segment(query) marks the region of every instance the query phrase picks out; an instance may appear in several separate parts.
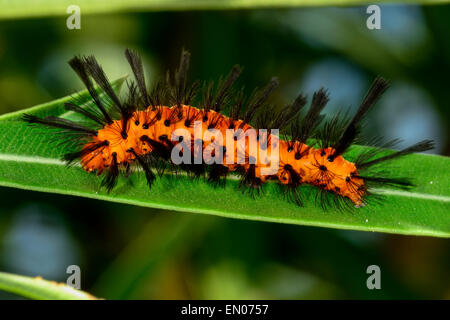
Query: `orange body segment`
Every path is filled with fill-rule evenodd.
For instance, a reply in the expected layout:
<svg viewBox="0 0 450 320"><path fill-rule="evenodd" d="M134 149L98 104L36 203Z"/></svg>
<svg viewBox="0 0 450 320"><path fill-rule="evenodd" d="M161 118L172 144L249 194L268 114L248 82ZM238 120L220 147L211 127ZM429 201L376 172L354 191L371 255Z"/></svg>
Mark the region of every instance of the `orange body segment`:
<svg viewBox="0 0 450 320"><path fill-rule="evenodd" d="M338 155L330 162L329 157L335 151L331 148L316 149L300 142L284 141L273 135L267 134L265 141L261 141L255 128L256 135L251 132L252 127L241 120L234 120L212 110L205 112L194 107L185 105L180 107L169 107L149 108L143 111L136 111L127 123L126 138L122 134L122 120L116 120L111 124L98 131L97 136L83 148L107 141L107 145L85 155L81 159L83 169L100 173L115 162L124 165L135 161L135 156L129 149L133 149L137 155L143 155L152 152L152 146L141 137L145 136L169 149L181 142L179 136L183 136L182 141L191 140L191 146L197 137L195 131L200 129L193 124L201 122L200 138L203 142L203 162L218 156L217 151L222 151L223 160L221 164L233 172L240 166L249 171L251 165L255 175L262 183L269 179L277 179L284 184L292 184L295 180L299 184L310 184L348 198L357 206L362 205L362 196L367 192L362 179L357 177L357 170L355 164ZM278 148L277 169L273 172L267 175L268 169L273 165L272 148ZM235 134L227 134L227 129L232 129ZM267 142L267 147L261 148L263 142Z"/></svg>

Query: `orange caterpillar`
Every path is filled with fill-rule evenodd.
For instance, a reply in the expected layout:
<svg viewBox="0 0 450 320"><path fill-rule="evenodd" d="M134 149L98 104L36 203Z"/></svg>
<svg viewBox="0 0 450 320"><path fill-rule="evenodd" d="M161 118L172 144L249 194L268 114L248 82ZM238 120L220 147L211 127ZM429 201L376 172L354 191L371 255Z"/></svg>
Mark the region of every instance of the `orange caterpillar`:
<svg viewBox="0 0 450 320"><path fill-rule="evenodd" d="M382 162L414 152L424 151L432 148L432 141L425 140L403 150L378 158L376 148L360 155L354 163L343 157L344 152L353 144L359 133L361 120L388 87L387 81L379 77L375 80L353 118L346 121L339 121L337 117L320 127L323 118L320 114L329 99L324 89L317 91L305 116L299 121L299 112L306 104L306 98L300 94L293 103L276 112L265 109L267 99L278 83L274 78L263 90L257 91L245 102L242 93L233 94L231 88L241 71L236 65L227 77L215 88L213 84L204 87L199 109L190 105L197 95L199 82L187 86L188 53L183 51L179 68L172 77L159 82L151 91L147 91L141 59L137 54L127 49L126 56L135 76L136 83L128 83L129 91L128 99L122 102L115 93L102 69L94 57L73 58L69 63L87 87L95 103L95 107L82 107L75 102L65 104L67 109L84 115L96 128L88 127L62 118L50 117L42 119L32 115L25 115L24 120L30 123L37 123L77 134L81 143L80 150L64 155L64 159L70 163L80 158L83 170L100 173L107 171L103 183L110 191L115 185L121 169L129 173L131 165L142 167L150 187L156 177L152 170L159 161L192 173L197 176L207 174L209 182L220 182L230 171L242 175L241 184L257 190L269 179L276 179L286 187L291 199L301 206L299 187L303 184L315 185L320 191L332 192L340 199L348 199L357 207L364 205L366 196L369 192L369 184L380 183L407 186L407 181L375 175L363 175L359 172ZM290 124L290 139L279 139L274 130L287 128ZM107 95L105 100L94 87L92 78ZM309 138L319 139L318 148L307 144ZM257 130L249 124L258 112ZM180 162L174 161L174 155L189 161ZM226 108L230 109L229 116L224 115L221 111ZM200 163L193 158L200 155ZM279 157L273 158L276 149ZM268 170L276 163L275 170ZM112 113L118 113L117 121ZM201 130L199 138L196 130Z"/></svg>

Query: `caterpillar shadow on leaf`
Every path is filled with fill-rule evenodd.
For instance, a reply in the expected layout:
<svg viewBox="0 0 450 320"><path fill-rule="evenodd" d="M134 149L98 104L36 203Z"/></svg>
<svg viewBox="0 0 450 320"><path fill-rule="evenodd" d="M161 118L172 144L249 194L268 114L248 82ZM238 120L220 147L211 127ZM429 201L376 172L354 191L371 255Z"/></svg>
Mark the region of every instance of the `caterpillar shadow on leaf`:
<svg viewBox="0 0 450 320"><path fill-rule="evenodd" d="M368 148L349 160L346 153L353 144L363 141L361 135L362 121L389 86L385 79L376 77L355 114L343 116L339 114L326 121L321 113L330 99L327 91L322 88L314 93L309 104L305 95L299 94L293 102L279 109L268 102L270 96L279 84L275 77L262 89L253 91L247 98L243 89L233 88L241 72L240 66L234 66L226 77L220 79L217 84L212 82L201 85L200 81L189 82L187 76L190 54L183 49L178 69L150 87L146 83L142 61L136 52L126 49L125 54L134 75L134 81L127 81L128 92L125 98L120 98L115 92L102 68L94 56L73 57L68 63L87 88L93 102L87 105L76 98L65 104L65 108L82 116L86 121L75 121L53 116L42 118L26 113L22 121L55 129L61 146L67 145L76 146L76 150L65 154L63 158L69 165L80 162L84 170L104 176L101 185L109 191L115 188L119 176L130 176L136 169L143 170L149 187L164 173L185 174L193 179L204 178L215 187L224 187L228 174L239 176L239 189L253 197L264 196L263 185L270 181L278 183L285 199L301 207L309 199L322 208L349 209L366 205L369 200L378 200L371 192L371 188L387 185L399 188L407 188L413 185L407 178L393 177L385 171L385 163L415 152L422 152L433 148L432 140L425 140L399 151L388 150L397 140L382 145L379 138L370 141L378 147ZM267 155L274 155L277 148L277 167L268 174ZM306 198L301 190L303 185L313 185L317 190L312 200L309 194ZM196 134L199 129L203 132L216 132L207 139ZM179 157L190 161L178 162ZM210 161L219 158L223 161Z"/></svg>

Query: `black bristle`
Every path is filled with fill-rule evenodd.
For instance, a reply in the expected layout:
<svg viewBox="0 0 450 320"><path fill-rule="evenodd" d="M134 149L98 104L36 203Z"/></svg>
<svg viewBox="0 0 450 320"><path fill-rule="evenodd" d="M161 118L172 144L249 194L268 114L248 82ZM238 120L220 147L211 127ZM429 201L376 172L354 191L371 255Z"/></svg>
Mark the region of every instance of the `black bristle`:
<svg viewBox="0 0 450 320"><path fill-rule="evenodd" d="M207 114L212 108L213 107L214 93L214 83L215 82L211 81L209 82L205 82L203 83L202 94L202 98L201 107L203 110L203 114Z"/></svg>
<svg viewBox="0 0 450 320"><path fill-rule="evenodd" d="M91 136L95 136L98 132L84 126L78 124L70 120L52 116L44 118L40 118L36 116L28 114L24 114L22 117L22 120L31 124L40 124L55 128L57 128L84 134Z"/></svg>
<svg viewBox="0 0 450 320"><path fill-rule="evenodd" d="M128 91L127 97L125 101L123 104L127 109L127 104L128 105L135 106L141 106L141 98L137 91L138 91L138 86L135 82L126 80ZM145 103L145 107L148 107L147 103ZM128 108L132 108L130 107L128 107Z"/></svg>
<svg viewBox="0 0 450 320"><path fill-rule="evenodd" d="M275 122L277 122L277 118L280 117L283 110L279 112L275 112L275 106L271 105L268 105L268 106L263 113L262 111L257 117L255 123L255 127L259 129L272 129L279 128L275 126Z"/></svg>
<svg viewBox="0 0 450 320"><path fill-rule="evenodd" d="M199 91L200 85L200 81L198 80L196 81L194 81L189 90L189 91L186 92L186 95L184 103L186 105L190 105L192 101L197 95Z"/></svg>
<svg viewBox="0 0 450 320"><path fill-rule="evenodd" d="M186 96L187 86L187 72L189 67L190 57L190 53L183 49L180 60L180 64L175 74L175 91L176 89L175 97L176 105L180 107L184 102Z"/></svg>
<svg viewBox="0 0 450 320"><path fill-rule="evenodd" d="M358 178L360 178L367 182L378 185L387 185L400 188L405 188L407 189L415 185L408 179L406 178L396 178L378 177L362 176L358 176Z"/></svg>
<svg viewBox="0 0 450 320"><path fill-rule="evenodd" d="M367 141L364 141L364 145L369 146L371 148L366 148L360 153L356 157L353 161L356 167L359 168L361 164L369 161L376 156L385 149L391 149L393 148L402 141L399 139L393 139L386 141L382 136L377 136Z"/></svg>
<svg viewBox="0 0 450 320"><path fill-rule="evenodd" d="M107 173L105 177L102 181L101 186L107 188L108 193L116 186L118 177L119 175L119 166L117 162L117 155L116 153L112 153L113 161L110 167L109 169L108 167Z"/></svg>
<svg viewBox="0 0 450 320"><path fill-rule="evenodd" d="M218 112L222 109L223 105L226 101L230 93L230 89L241 73L241 68L237 65L235 65L227 76L224 81L220 81L220 84L218 90L212 106L212 109Z"/></svg>
<svg viewBox="0 0 450 320"><path fill-rule="evenodd" d="M291 185L279 184L279 187L285 199L289 202L293 203L299 207L303 207L304 206L303 195L300 190L300 189L296 187L292 187Z"/></svg>
<svg viewBox="0 0 450 320"><path fill-rule="evenodd" d="M213 129L217 128L220 123L221 123L224 118L224 116L223 115L219 113L215 113L215 114L209 117L208 122L208 129Z"/></svg>
<svg viewBox="0 0 450 320"><path fill-rule="evenodd" d="M255 164L250 164L247 170L246 170L242 168L242 177L240 181L239 187L242 188L247 187L246 191L248 191L249 192L251 196L256 196L254 195L259 194L262 188L262 182L260 178L256 177L255 168Z"/></svg>
<svg viewBox="0 0 450 320"><path fill-rule="evenodd" d="M136 106L127 105L123 105L112 87L104 71L97 61L94 56L89 56L84 58L84 60L88 73L105 92L111 100L118 111L120 112L122 120L122 135L125 136L127 129L128 121L135 110Z"/></svg>
<svg viewBox="0 0 450 320"><path fill-rule="evenodd" d="M244 88L240 88L242 89L238 91L236 95L232 106L230 112L230 117L232 120L236 120L240 119L241 112L243 107L244 99Z"/></svg>
<svg viewBox="0 0 450 320"><path fill-rule="evenodd" d="M385 79L381 77L377 77L372 84L358 110L352 120L352 123L356 124L360 122L374 104L378 101L382 94L386 91L389 86L389 84Z"/></svg>
<svg viewBox="0 0 450 320"><path fill-rule="evenodd" d="M277 129L281 129L287 126L288 124L296 119L299 113L306 103L306 98L303 94L299 94L292 104L288 105L281 110L274 118L273 122L270 124L270 128Z"/></svg>
<svg viewBox="0 0 450 320"><path fill-rule="evenodd" d="M144 172L146 177L147 183L150 189L156 177L152 171L146 158L141 156L137 154L133 148L132 148L127 151L131 153L135 156L135 157L139 165L140 165Z"/></svg>
<svg viewBox="0 0 450 320"><path fill-rule="evenodd" d="M297 188L301 183L301 176L293 169L291 165L287 164L289 165L284 165L283 169L287 172L289 173L289 175L290 179L289 184L291 188Z"/></svg>
<svg viewBox="0 0 450 320"><path fill-rule="evenodd" d="M316 131L316 136L319 140L318 143L321 148L326 148L334 146L340 141L342 134L348 126L350 120L348 116L348 112L345 112L342 116L342 111L338 111L334 116L329 119L326 119L320 129L320 130Z"/></svg>
<svg viewBox="0 0 450 320"><path fill-rule="evenodd" d="M101 100L97 91L94 87L92 82L88 74L87 68L85 62L79 57L74 57L68 62L71 67L77 74L84 84L88 90L96 105L99 109L104 117L106 123L110 124L114 123L111 117L106 110L106 108Z"/></svg>
<svg viewBox="0 0 450 320"><path fill-rule="evenodd" d="M80 114L88 118L101 125L103 127L106 123L104 119L75 104L75 103L70 102L66 102L64 105L66 110L75 112Z"/></svg>
<svg viewBox="0 0 450 320"><path fill-rule="evenodd" d="M369 89L364 99L353 118L342 135L338 143L334 146L335 152L330 158L330 162L336 157L344 153L352 143L353 143L359 132L359 124L360 122L370 109L379 99L384 92L385 92L389 85L387 81L381 77L377 77Z"/></svg>
<svg viewBox="0 0 450 320"><path fill-rule="evenodd" d="M138 86L140 92L145 103L147 107L151 104L147 90L145 79L145 75L142 60L138 53L127 48L125 51L125 55L129 63L132 70Z"/></svg>
<svg viewBox="0 0 450 320"><path fill-rule="evenodd" d="M182 108L178 107L171 109L168 117L165 121L165 122L167 121L169 125L175 124L176 123L182 120L183 112Z"/></svg>
<svg viewBox="0 0 450 320"><path fill-rule="evenodd" d="M229 171L228 167L224 166L220 164L213 163L213 164L208 167L210 167L208 173L208 182L210 183L215 187L224 187L226 184L226 177Z"/></svg>
<svg viewBox="0 0 450 320"><path fill-rule="evenodd" d="M155 107L164 105L167 101L166 102L168 94L169 96L168 87L167 89L166 83L163 79L159 79L153 87L150 93L149 98L151 106Z"/></svg>
<svg viewBox="0 0 450 320"><path fill-rule="evenodd" d="M166 74L165 84L164 82L162 86L157 87L157 92L160 93L156 96L159 98L162 96L167 99L167 103L180 107L183 105L189 105L194 98L197 94L199 90L199 81L195 81L191 86L188 86L187 76L188 68L189 70L190 53L183 49L181 54L180 63L178 69L175 70L173 82L169 70ZM155 101L155 97L151 101L155 105L154 99ZM156 93L152 93L151 96L155 96ZM156 104L161 105L161 101L160 101Z"/></svg>
<svg viewBox="0 0 450 320"><path fill-rule="evenodd" d="M264 105L264 104L270 95L279 84L278 79L274 77L264 89L259 91L255 91L251 98L244 116L243 121L247 123L250 123L257 110Z"/></svg>
<svg viewBox="0 0 450 320"><path fill-rule="evenodd" d="M119 99L111 85L103 69L99 64L94 56L91 55L84 58L85 65L89 74L95 81L105 92L114 103L118 110L122 112L123 107Z"/></svg>
<svg viewBox="0 0 450 320"><path fill-rule="evenodd" d="M417 143L413 145L402 150L398 151L386 156L382 157L363 163L359 164L358 170L359 169L365 169L370 167L376 164L386 161L413 153L418 152L422 152L430 150L434 148L434 142L431 140L424 140L422 141Z"/></svg>
<svg viewBox="0 0 450 320"><path fill-rule="evenodd" d="M328 94L325 89L321 88L316 92L314 93L310 107L305 117L302 119L300 124L294 124L293 129L293 140L296 140L305 143L311 135L313 131L319 124L323 118L322 118L320 114L328 102L329 98Z"/></svg>

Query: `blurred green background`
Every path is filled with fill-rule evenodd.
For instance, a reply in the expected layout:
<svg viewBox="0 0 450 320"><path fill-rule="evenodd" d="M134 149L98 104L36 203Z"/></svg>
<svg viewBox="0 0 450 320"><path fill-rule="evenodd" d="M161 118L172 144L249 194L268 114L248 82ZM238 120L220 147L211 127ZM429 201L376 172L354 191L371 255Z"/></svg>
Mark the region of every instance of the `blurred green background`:
<svg viewBox="0 0 450 320"><path fill-rule="evenodd" d="M330 90L332 99L326 111L332 114L342 107L356 108L373 78L379 74L392 80L392 87L368 118L365 133L404 138L402 146L427 138L436 139L437 146L433 153L450 155L448 91L450 68L450 6L382 6L382 30L367 30L365 7L267 10L140 13L81 16L81 30L67 30L65 17L0 21L0 114L18 110L65 96L83 87L66 63L74 54L95 54L112 80L130 71L122 52L127 46L136 49L143 55L149 79L155 79L177 64L181 47L192 52L191 77L205 80L216 79L237 63L245 67L241 82L248 87L261 86L276 74L282 83L273 100L281 103L289 102L301 90L310 95L322 85ZM450 299L450 245L447 239L389 235L245 221L148 209L79 198L1 188L0 193L0 270L65 282L67 265L80 265L83 289L106 299L221 299L424 298ZM381 268L381 290L368 290L366 268L373 263ZM0 298L12 298L10 294L0 293Z"/></svg>

